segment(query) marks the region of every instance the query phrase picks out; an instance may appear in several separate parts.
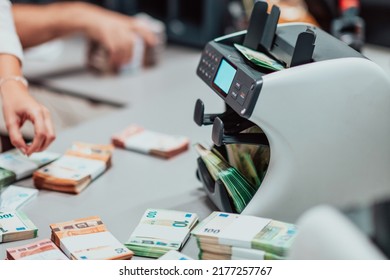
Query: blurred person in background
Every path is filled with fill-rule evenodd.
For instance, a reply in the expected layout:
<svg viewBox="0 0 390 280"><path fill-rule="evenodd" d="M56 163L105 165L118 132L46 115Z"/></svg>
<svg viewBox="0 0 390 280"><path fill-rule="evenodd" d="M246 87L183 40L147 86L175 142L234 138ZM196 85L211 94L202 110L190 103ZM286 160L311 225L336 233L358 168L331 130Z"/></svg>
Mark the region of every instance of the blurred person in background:
<svg viewBox="0 0 390 280"><path fill-rule="evenodd" d="M17 3L13 5L13 12L16 30L19 35L23 48L27 48L35 46L60 37L75 33L83 33L88 39L101 45L107 50L109 58L109 62L113 69L117 69L131 60L134 46L138 36L142 38L146 47L154 46L157 42L154 34L145 22L136 18L105 9L96 5L84 2L73 2L56 2L48 4L21 4Z"/></svg>
<svg viewBox="0 0 390 280"><path fill-rule="evenodd" d="M0 39L0 47L7 47L5 53L11 54L12 65L17 65L13 73L1 72L0 76L19 76L23 78L24 83L7 78L0 87L9 94L3 94L2 107L5 122L0 122L0 131L3 136L9 134L9 139L2 137L3 151L15 147L29 155L34 152L41 151L46 148L55 139L52 118L57 130L74 125L89 118L95 117L113 110L111 106L94 103L89 100L54 93L50 90L35 86L30 86L30 92L33 97L29 96L27 87L21 71L22 49L33 47L49 41L77 33L82 34L91 42L97 43L105 49L110 69L117 70L132 59L135 44L140 37L143 42L143 48L151 48L158 43L155 34L144 20L114 12L89 3L75 1L69 2L55 2L48 4L30 4L14 3L12 6L13 22L11 12L11 3L7 0L0 0L1 6L0 23L0 32L8 35L12 32L14 40L6 37ZM7 61L0 69L13 69ZM33 143L29 147L23 139L34 139ZM26 120L30 120L34 125L22 127ZM15 29L19 39L15 39ZM34 98L44 105L40 105ZM38 114L39 118L31 113ZM50 120L49 110L52 116Z"/></svg>

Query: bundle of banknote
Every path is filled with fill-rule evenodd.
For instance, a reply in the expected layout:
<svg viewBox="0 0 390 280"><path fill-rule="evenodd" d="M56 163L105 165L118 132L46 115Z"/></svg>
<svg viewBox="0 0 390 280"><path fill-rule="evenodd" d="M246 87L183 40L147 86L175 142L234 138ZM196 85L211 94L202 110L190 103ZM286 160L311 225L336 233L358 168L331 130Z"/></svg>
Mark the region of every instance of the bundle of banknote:
<svg viewBox="0 0 390 280"><path fill-rule="evenodd" d="M238 143L240 144L231 144L225 146L226 150L227 158L228 163L234 167L251 183L256 186L260 186L261 183L267 171L270 159L270 150L269 146L263 145L256 145L244 144ZM241 132L243 133L264 133L258 126L253 126Z"/></svg>
<svg viewBox="0 0 390 280"><path fill-rule="evenodd" d="M205 164L210 174L215 181L221 180L226 189L229 196L233 204L232 206L237 213L241 213L243 210L253 197L256 192L258 187L249 182L237 169L232 166L215 150L210 151L200 144L196 144L194 147L198 153Z"/></svg>
<svg viewBox="0 0 390 280"><path fill-rule="evenodd" d="M131 250L128 249L111 234L98 215L64 222L52 224L50 226L52 232L51 239L65 254L68 258L76 260L122 260L131 259L134 254Z"/></svg>
<svg viewBox="0 0 390 280"><path fill-rule="evenodd" d="M39 241L20 246L6 249L6 258L9 260L70 260L50 239L44 239Z"/></svg>
<svg viewBox="0 0 390 280"><path fill-rule="evenodd" d="M219 212L214 212L193 229L191 233L197 240L200 253L199 254L199 259L284 259L297 234L297 229L295 225L274 220L253 216Z"/></svg>
<svg viewBox="0 0 390 280"><path fill-rule="evenodd" d="M37 235L38 229L33 223L23 212L19 211L14 211L8 210L10 211L0 211L0 243L6 242L23 240L28 239L35 238Z"/></svg>
<svg viewBox="0 0 390 280"><path fill-rule="evenodd" d="M284 67L281 63L261 52L257 51L251 49L238 44L234 44L235 47L247 60L256 65L270 70L277 71L284 69Z"/></svg>
<svg viewBox="0 0 390 280"><path fill-rule="evenodd" d="M4 187L9 185L16 181L16 176L14 172L1 168L0 169L0 193L1 193Z"/></svg>
<svg viewBox="0 0 390 280"><path fill-rule="evenodd" d="M100 74L107 75L118 73L133 72L140 69L156 65L160 60L162 56L162 52L165 48L166 42L166 35L164 23L146 14L143 13L133 16L139 26L144 25L146 29L149 29L155 36L155 44L153 45L146 44L141 36L134 36L134 39L132 47L132 55L130 61L118 68L110 62L110 55L108 49L99 43L94 41L89 42L87 57L87 67L94 72Z"/></svg>
<svg viewBox="0 0 390 280"><path fill-rule="evenodd" d="M113 135L112 139L112 143L117 147L142 153L156 156L164 158L170 158L188 149L189 141L187 137L175 135L170 135L162 133L151 131L137 125L130 125L122 131L117 134Z"/></svg>
<svg viewBox="0 0 390 280"><path fill-rule="evenodd" d="M199 259L210 260L240 260L244 259L253 260L278 260L283 259L283 257L263 250L248 248L243 248L235 246L225 245L216 244L202 243L197 240L199 251Z"/></svg>
<svg viewBox="0 0 390 280"><path fill-rule="evenodd" d="M46 151L44 152L35 153L28 157L24 155L17 149L14 149L1 154L0 155L0 188L8 185L16 181L32 175L34 171L43 166L59 158L60 154L55 153Z"/></svg>
<svg viewBox="0 0 390 280"><path fill-rule="evenodd" d="M190 236L190 230L194 227L198 220L198 216L194 213L183 212L181 211L158 209L147 209L136 228L131 235L125 245L126 247L130 249L138 256L157 258L172 250L180 251Z"/></svg>
<svg viewBox="0 0 390 280"><path fill-rule="evenodd" d="M3 191L0 196L0 211L11 210L16 210L27 203L35 197L37 196L38 192L38 190L34 188L24 187L14 185L10 185L10 186L5 187Z"/></svg>
<svg viewBox="0 0 390 280"><path fill-rule="evenodd" d="M113 145L104 145L76 142L75 142L72 146L62 157L50 164L34 172L33 177L34 183L37 188L53 190L63 192L78 194L88 186L90 182L102 174L111 164L111 160L113 149Z"/></svg>

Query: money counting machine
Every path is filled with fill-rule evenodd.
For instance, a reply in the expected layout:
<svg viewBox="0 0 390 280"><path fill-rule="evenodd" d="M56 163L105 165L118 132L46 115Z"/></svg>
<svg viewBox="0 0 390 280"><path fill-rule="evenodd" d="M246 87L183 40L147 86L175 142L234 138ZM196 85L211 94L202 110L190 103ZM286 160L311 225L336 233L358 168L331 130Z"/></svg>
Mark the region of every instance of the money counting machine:
<svg viewBox="0 0 390 280"><path fill-rule="evenodd" d="M266 2L257 1L254 7L247 30L224 36L209 42L204 48L197 70L197 75L225 102L226 111L219 114L205 114L205 106L201 100L196 101L194 120L199 125L213 125L212 140L219 149L237 142L252 145L268 145L270 150L268 169L257 191L242 213L294 222L306 209L321 203L327 203L337 207L345 207L361 203L369 203L376 199L390 194L390 81L381 68L342 42L317 27L303 23L277 24L280 12L279 7L273 6L270 13ZM212 179L199 158L197 174L201 180L209 197L221 211L232 211L231 202L221 183ZM239 53L235 47L236 43L263 53L281 63L285 69L278 71L272 71L255 65ZM244 133L245 129L255 124L261 129L260 133Z"/></svg>

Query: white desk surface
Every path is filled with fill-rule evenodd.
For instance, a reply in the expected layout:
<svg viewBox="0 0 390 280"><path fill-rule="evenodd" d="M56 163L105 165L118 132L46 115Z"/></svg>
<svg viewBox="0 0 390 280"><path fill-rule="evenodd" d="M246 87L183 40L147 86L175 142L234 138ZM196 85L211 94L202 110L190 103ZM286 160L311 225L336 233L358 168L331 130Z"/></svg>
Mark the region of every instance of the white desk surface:
<svg viewBox="0 0 390 280"><path fill-rule="evenodd" d="M49 224L94 215L100 216L109 229L119 241L126 242L145 210L150 208L174 209L198 213L201 220L207 217L215 208L208 199L196 177L196 154L192 147L193 143L199 142L211 144L211 127L198 127L193 121L193 111L197 97L205 101L206 112L214 113L223 112L224 102L206 86L195 74L196 65L194 55L189 53L185 55L179 55L175 64L172 60L149 74L154 77L162 76L157 80L147 80L146 76L134 76L134 82L155 89L132 93L135 97L130 108L120 110L110 115L84 123L59 134L49 150L63 153L75 141L83 141L95 143L110 143L110 136L133 123L154 131L187 136L192 141L189 150L169 160L162 159L119 149L115 149L111 168L79 195L73 195L50 191L41 190L36 198L22 209L39 229L38 234L39 239L50 237ZM0 259L5 258L5 249L29 243L35 240L22 241L0 244ZM182 252L197 259L197 246L191 238ZM32 186L32 179L28 179L16 184L24 186ZM122 90L127 91L128 87L122 85Z"/></svg>

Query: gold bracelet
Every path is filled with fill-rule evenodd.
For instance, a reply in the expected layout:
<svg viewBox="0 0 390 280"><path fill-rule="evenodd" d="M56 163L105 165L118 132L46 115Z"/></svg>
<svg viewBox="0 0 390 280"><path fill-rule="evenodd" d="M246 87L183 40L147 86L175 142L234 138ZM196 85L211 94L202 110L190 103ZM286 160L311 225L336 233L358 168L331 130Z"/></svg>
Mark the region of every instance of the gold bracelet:
<svg viewBox="0 0 390 280"><path fill-rule="evenodd" d="M0 77L0 89L6 82L10 81L14 81L21 82L24 86L28 87L28 82L24 77L20 76L8 76L4 77Z"/></svg>

